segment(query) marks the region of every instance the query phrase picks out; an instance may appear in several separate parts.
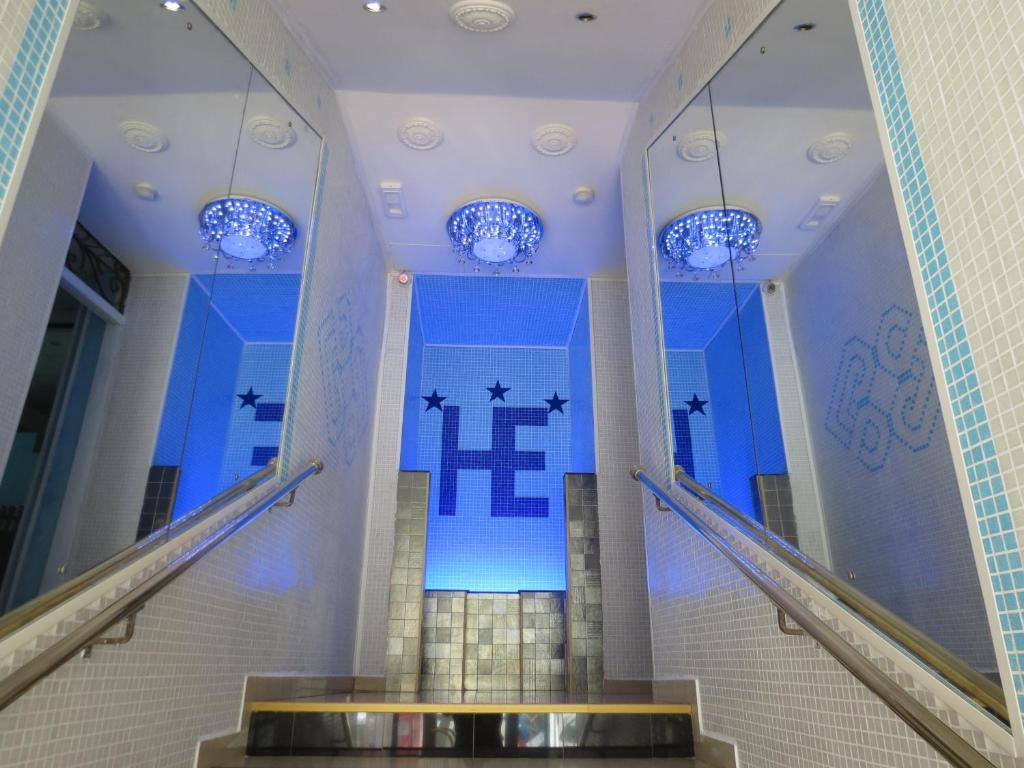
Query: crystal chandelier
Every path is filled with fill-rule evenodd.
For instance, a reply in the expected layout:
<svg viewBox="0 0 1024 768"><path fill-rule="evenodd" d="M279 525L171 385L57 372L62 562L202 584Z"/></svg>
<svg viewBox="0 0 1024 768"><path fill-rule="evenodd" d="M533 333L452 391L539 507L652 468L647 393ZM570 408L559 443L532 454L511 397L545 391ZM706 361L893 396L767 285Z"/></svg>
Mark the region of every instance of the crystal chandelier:
<svg viewBox="0 0 1024 768"><path fill-rule="evenodd" d="M474 262L476 271L480 270L481 264L496 268L511 265L514 272L518 272L520 262L530 264L539 246L543 233L543 225L536 213L519 203L502 199L479 199L466 204L457 209L448 220L447 231L453 247L461 263Z"/></svg>
<svg viewBox="0 0 1024 768"><path fill-rule="evenodd" d="M297 229L289 216L271 204L255 198L239 196L230 196L216 199L206 204L199 215L200 233L201 238L228 258L246 261L253 270L256 262L269 261L271 266L289 252L298 235Z"/></svg>
<svg viewBox="0 0 1024 768"><path fill-rule="evenodd" d="M664 227L658 236L658 248L660 255L679 269L691 272L716 270L732 259L735 264L752 258L759 245L762 228L761 223L755 215L743 209L718 207L695 210L678 217Z"/></svg>

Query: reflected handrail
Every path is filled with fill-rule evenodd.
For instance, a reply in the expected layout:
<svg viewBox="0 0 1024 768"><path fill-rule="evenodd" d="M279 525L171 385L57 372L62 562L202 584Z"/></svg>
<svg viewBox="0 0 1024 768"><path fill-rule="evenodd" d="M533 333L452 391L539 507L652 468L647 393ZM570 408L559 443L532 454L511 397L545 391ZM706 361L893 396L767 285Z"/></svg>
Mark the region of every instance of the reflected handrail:
<svg viewBox="0 0 1024 768"><path fill-rule="evenodd" d="M272 460L265 467L225 489L197 508L169 523L63 584L44 593L0 618L0 641L66 601L85 591L114 571L136 560L175 536L199 523L275 475L277 469L276 460Z"/></svg>
<svg viewBox="0 0 1024 768"><path fill-rule="evenodd" d="M710 524L681 505L672 495L649 478L643 468L636 467L631 470L632 477L647 488L706 541L714 547L756 586L773 604L791 617L839 663L854 676L924 740L956 768L994 768L994 764L931 711L873 664L820 618L812 610L722 537Z"/></svg>
<svg viewBox="0 0 1024 768"><path fill-rule="evenodd" d="M251 503L243 510L181 554L80 625L72 630L0 681L0 712L40 681L84 649L93 644L111 626L134 615L153 597L203 557L290 494L307 478L322 471L323 463L313 459L305 468L275 490Z"/></svg>
<svg viewBox="0 0 1024 768"><path fill-rule="evenodd" d="M871 623L930 666L944 678L1004 722L1009 724L1009 714L1002 688L891 611L836 576L832 572L768 529L758 524L731 504L689 476L682 467L676 466L674 472L675 481L689 492L712 505L712 509L727 522L737 527L750 538L765 546L789 565L827 590L840 602Z"/></svg>

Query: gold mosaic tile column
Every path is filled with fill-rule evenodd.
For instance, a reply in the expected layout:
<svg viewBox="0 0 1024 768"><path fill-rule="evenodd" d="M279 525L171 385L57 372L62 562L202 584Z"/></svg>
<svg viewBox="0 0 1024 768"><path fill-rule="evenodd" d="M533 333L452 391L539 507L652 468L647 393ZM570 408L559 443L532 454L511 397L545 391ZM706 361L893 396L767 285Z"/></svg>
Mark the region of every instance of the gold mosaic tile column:
<svg viewBox="0 0 1024 768"><path fill-rule="evenodd" d="M425 692L461 692L463 688L463 661L464 657L467 593L458 591L430 591L425 593L423 612L422 653L420 676L420 691Z"/></svg>
<svg viewBox="0 0 1024 768"><path fill-rule="evenodd" d="M569 689L571 693L601 692L603 688L603 618L598 515L597 482L596 474L567 473L565 477L568 561L568 667Z"/></svg>
<svg viewBox="0 0 1024 768"><path fill-rule="evenodd" d="M521 645L522 641L519 594L497 593L472 593L467 596L465 641L464 686L466 691L488 692L493 691L520 691L522 687Z"/></svg>
<svg viewBox="0 0 1024 768"><path fill-rule="evenodd" d="M522 690L532 692L561 692L566 690L566 653L565 592L522 592L521 597L523 670L522 679Z"/></svg>
<svg viewBox="0 0 1024 768"><path fill-rule="evenodd" d="M412 693L418 690L420 675L420 659L426 531L426 521L429 492L429 472L400 472L399 477L393 553L389 594L387 649L385 663L385 689L390 692Z"/></svg>

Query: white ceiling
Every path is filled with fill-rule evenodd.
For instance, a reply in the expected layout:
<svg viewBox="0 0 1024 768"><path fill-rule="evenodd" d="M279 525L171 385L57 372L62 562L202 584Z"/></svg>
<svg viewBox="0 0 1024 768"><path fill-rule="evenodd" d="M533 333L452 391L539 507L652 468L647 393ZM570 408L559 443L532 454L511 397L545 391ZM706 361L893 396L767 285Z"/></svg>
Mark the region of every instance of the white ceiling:
<svg viewBox="0 0 1024 768"><path fill-rule="evenodd" d="M578 276L621 274L624 264L619 168L620 149L636 107L632 103L457 95L393 94L346 91L338 93L367 186L371 206L390 266L419 273L460 273L471 268L458 265L445 232L447 219L456 207L475 198L492 196L515 199L534 208L544 221L545 234L534 265L524 268L524 274ZM553 121L574 126L579 142L570 153L555 157L541 155L531 146L531 135L537 127ZM410 149L398 141L398 126L409 116L426 116L438 123L445 136L440 146L427 152ZM379 191L380 181L401 181L408 215L402 219L386 218ZM596 200L586 207L573 203L573 191L582 184L595 188Z"/></svg>
<svg viewBox="0 0 1024 768"><path fill-rule="evenodd" d="M451 0L388 0L385 13L373 14L363 11L361 0L271 0L304 47L316 54L337 89L406 93L436 93L626 101L638 101L707 5L709 0L505 0L517 14L512 25L498 33L470 33L456 26L448 16ZM575 16L586 10L598 18L590 23L580 23Z"/></svg>
<svg viewBox="0 0 1024 768"><path fill-rule="evenodd" d="M265 199L292 215L301 236L277 271L299 271L317 170L320 139L204 16L192 9L178 15L161 11L157 3L134 0L92 0L107 15L107 23L97 30L73 30L47 109L95 163L80 213L82 223L136 274L178 272L211 273L217 265L198 237L198 214L205 202L230 192ZM271 115L293 124L298 140L288 149L274 150L257 145L241 128L244 122L255 115ZM169 137L168 149L148 154L129 147L118 131L123 120L140 120L157 125ZM138 180L150 183L160 192L157 201L140 200L131 188Z"/></svg>
<svg viewBox="0 0 1024 768"><path fill-rule="evenodd" d="M714 158L699 164L678 159L675 146L694 130L712 130L708 92L701 93L650 150L653 210L658 230L677 215L696 208L721 204L723 192L727 203L752 210L762 221L763 234L755 263L748 263L738 280L782 279L838 221L883 167L882 152L846 0L787 0L712 81L709 94L714 103L715 128L720 134L721 187ZM843 160L823 166L807 159L808 146L830 133L843 131L855 138L850 152ZM821 195L839 195L841 203L818 231L802 231L799 226ZM796 32L792 27L806 20L817 24L813 32ZM727 268L718 279L728 280Z"/></svg>

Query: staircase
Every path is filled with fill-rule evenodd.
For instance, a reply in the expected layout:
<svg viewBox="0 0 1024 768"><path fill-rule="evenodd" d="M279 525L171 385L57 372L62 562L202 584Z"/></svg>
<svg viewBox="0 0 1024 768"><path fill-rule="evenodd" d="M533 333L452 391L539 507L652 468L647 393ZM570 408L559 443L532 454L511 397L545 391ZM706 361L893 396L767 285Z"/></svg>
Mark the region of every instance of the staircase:
<svg viewBox="0 0 1024 768"><path fill-rule="evenodd" d="M199 768L238 768L242 766L335 766L390 765L395 757L410 765L462 765L469 766L496 759L538 758L562 760L613 761L618 766L649 764L687 768L715 765L728 768L733 762L715 757L729 753L696 732L695 704L687 700L693 684L663 696L590 696L575 698L561 693L425 692L417 695L352 691L353 681L279 678L258 678L248 681L241 732L202 743L198 763Z"/></svg>

